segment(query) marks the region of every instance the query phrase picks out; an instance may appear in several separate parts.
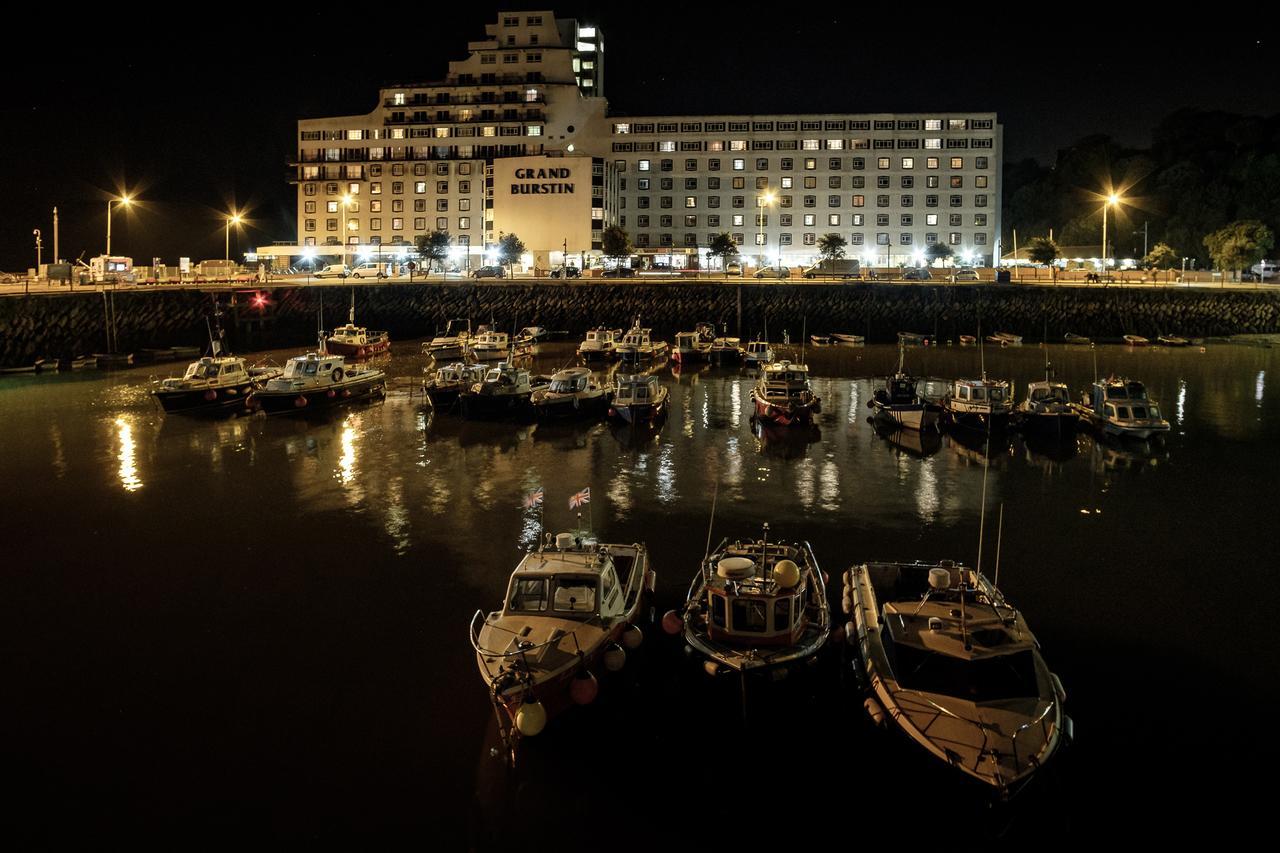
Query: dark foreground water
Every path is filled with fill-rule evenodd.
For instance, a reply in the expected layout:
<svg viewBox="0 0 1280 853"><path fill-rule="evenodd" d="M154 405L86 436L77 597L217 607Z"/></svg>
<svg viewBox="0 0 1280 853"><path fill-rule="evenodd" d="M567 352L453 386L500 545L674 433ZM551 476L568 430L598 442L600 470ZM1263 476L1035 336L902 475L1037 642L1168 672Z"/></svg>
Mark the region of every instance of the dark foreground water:
<svg viewBox="0 0 1280 853"><path fill-rule="evenodd" d="M1248 825L1278 751L1268 721L1277 704L1277 514L1280 358L1271 350L1221 346L1206 351L1097 349L1098 368L1144 379L1174 426L1162 445L1113 445L1082 436L1067 449L1026 446L1019 438L991 447L985 568L992 572L999 506L1005 507L999 583L1028 619L1065 686L1078 738L1014 805L992 809L903 739L871 727L837 657L803 679L749 693L745 721L738 684L712 683L655 629L621 674L604 678L601 703L558 719L511 775L491 756L493 718L465 636L473 611L498 607L509 574L538 524L520 498L544 486L548 531L573 525L567 497L590 486L590 522L605 541L646 541L658 573L657 614L679 604L702 552L717 482L716 535L751 536L768 520L776 537L810 540L838 595L840 571L860 559L976 559L985 448L948 438L893 444L866 423L871 377L892 369L897 351L884 347L808 350L824 410L814 434L757 437L748 418L750 378L732 369L660 374L673 391L672 416L658 435L637 437L596 423L562 427L473 424L435 415L409 393L317 418L206 420L163 416L147 397L148 369L0 380L0 516L5 554L0 589L5 837L162 837L178 844L198 839L399 840L433 849L677 849L723 845L843 850L879 837L934 844L1001 836L1021 842L1179 836ZM987 350L987 370L1023 384L1042 375L1043 349ZM972 374L976 351L911 349L912 368L937 375ZM1093 351L1051 347L1059 375L1080 391L1094 374ZM404 390L421 376L416 344L399 345L388 370ZM558 345L538 363L547 370L563 362L572 347Z"/></svg>

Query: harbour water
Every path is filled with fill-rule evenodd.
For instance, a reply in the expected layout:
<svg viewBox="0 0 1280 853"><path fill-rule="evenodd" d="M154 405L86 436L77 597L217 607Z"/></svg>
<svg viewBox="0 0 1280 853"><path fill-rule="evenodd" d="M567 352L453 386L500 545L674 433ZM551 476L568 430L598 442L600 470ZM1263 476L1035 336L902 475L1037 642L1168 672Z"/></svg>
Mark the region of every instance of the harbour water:
<svg viewBox="0 0 1280 853"><path fill-rule="evenodd" d="M774 433L753 429L747 371L656 369L672 392L671 415L656 435L607 426L476 423L434 413L414 389L426 360L413 342L394 344L388 399L317 415L207 419L164 416L148 397L149 368L0 379L0 507L6 556L0 591L4 611L5 763L20 790L7 821L21 838L122 832L134 837L404 840L442 850L527 844L528 849L683 849L701 835L748 839L808 820L845 838L900 836L906 821L922 841L999 836L1023 841L1115 835L1169 836L1249 810L1254 794L1238 777L1277 758L1273 740L1250 732L1276 703L1275 491L1280 481L1280 356L1273 350L1229 345L1187 349L1049 346L1049 359L1077 396L1098 371L1143 379L1173 428L1158 444L1113 443L1082 435L1067 447L877 434L868 421L872 379L895 369L895 347L832 346L805 351L824 408L815 431ZM1066 687L1077 739L1016 802L993 810L904 739L872 727L838 657L801 679L752 691L710 682L655 625L622 674L603 678L602 702L559 718L512 775L492 755L494 719L465 634L472 613L499 607L510 571L539 533L575 527L568 497L590 486L582 521L605 541L646 541L658 576L654 614L679 605L704 549L715 495L714 538L755 536L767 521L775 538L809 540L838 593L840 573L856 560L977 560L984 464L987 459L984 568L1020 607ZM907 368L939 377L976 374L977 349L911 347ZM1043 376L1044 348L985 349L986 372L1024 385ZM546 345L534 369L549 371L572 360L572 343ZM538 486L547 494L542 519L521 500ZM733 814L734 829L711 830Z"/></svg>

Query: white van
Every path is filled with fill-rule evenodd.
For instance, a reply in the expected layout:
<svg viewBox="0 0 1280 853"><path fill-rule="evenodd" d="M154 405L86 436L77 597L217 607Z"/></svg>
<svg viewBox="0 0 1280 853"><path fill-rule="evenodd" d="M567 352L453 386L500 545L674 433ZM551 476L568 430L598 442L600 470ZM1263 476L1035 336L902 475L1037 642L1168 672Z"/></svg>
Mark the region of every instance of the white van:
<svg viewBox="0 0 1280 853"><path fill-rule="evenodd" d="M1264 260L1262 262L1251 267L1251 271L1256 278L1264 281L1271 280L1276 280L1280 273L1280 268L1275 261Z"/></svg>
<svg viewBox="0 0 1280 853"><path fill-rule="evenodd" d="M355 278L375 278L380 279L386 277L386 265L381 263L371 262L365 262L356 266L351 272L351 276Z"/></svg>

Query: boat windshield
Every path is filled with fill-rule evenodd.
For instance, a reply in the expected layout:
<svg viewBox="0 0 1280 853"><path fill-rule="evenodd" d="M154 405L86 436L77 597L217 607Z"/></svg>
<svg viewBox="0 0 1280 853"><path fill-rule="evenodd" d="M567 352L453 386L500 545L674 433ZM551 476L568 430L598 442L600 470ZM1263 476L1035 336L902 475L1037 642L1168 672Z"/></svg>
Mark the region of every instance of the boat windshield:
<svg viewBox="0 0 1280 853"><path fill-rule="evenodd" d="M894 668L904 688L954 697L975 702L986 702L1020 698L1034 698L1040 696L1032 651L1027 649L1009 654L975 660L966 660L895 643L896 664Z"/></svg>
<svg viewBox="0 0 1280 853"><path fill-rule="evenodd" d="M514 611L537 612L545 611L548 605L547 586L547 578L534 578L530 579L517 579L513 582L507 608Z"/></svg>
<svg viewBox="0 0 1280 853"><path fill-rule="evenodd" d="M568 377L570 378L553 379L550 385L550 391L554 393L571 393L584 390L586 389L587 381L586 377Z"/></svg>
<svg viewBox="0 0 1280 853"><path fill-rule="evenodd" d="M219 373L219 367L215 364L204 364L196 362L189 366L185 378L189 379L196 378L215 378Z"/></svg>
<svg viewBox="0 0 1280 853"><path fill-rule="evenodd" d="M597 578L593 576L557 576L552 579L553 593L552 598L554 610L559 612L578 613L594 613L596 609L596 596Z"/></svg>

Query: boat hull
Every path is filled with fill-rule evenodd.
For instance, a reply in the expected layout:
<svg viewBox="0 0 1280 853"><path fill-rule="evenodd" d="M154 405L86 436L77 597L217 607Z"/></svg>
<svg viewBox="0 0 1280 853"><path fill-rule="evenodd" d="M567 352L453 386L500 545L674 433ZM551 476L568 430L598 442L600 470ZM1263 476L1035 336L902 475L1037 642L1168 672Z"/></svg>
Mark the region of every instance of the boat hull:
<svg viewBox="0 0 1280 853"><path fill-rule="evenodd" d="M898 405L886 405L876 402L875 407L875 418L884 423L894 424L901 428L919 431L936 428L940 415L940 409L926 404Z"/></svg>
<svg viewBox="0 0 1280 853"><path fill-rule="evenodd" d="M752 396L756 418L766 423L788 426L797 425L803 426L812 424L816 414L820 412L820 402L816 399L811 403L806 404L798 403L779 404L762 399L753 391Z"/></svg>
<svg viewBox="0 0 1280 853"><path fill-rule="evenodd" d="M532 414L532 406L530 401L531 391L516 394L487 394L467 393L461 394L459 400L463 417L469 419L495 419L509 417L524 417Z"/></svg>
<svg viewBox="0 0 1280 853"><path fill-rule="evenodd" d="M610 410L611 416L629 424L652 424L665 416L667 402L664 398L661 402L653 403L642 403L619 406L615 405Z"/></svg>
<svg viewBox="0 0 1280 853"><path fill-rule="evenodd" d="M335 341L331 339L326 341L326 349L329 353L343 356L348 359L355 360L370 358L389 353L390 349L390 339L385 335L377 339L369 341L365 344L354 344Z"/></svg>
<svg viewBox="0 0 1280 853"><path fill-rule="evenodd" d="M576 397L569 397L548 401L541 401L533 405L537 418L545 420L595 419L603 416L608 408L608 395L602 394L584 398Z"/></svg>
<svg viewBox="0 0 1280 853"><path fill-rule="evenodd" d="M947 424L954 428L985 432L989 430L993 432L1001 432L1007 430L1010 422L1010 412L1006 411L993 413L957 410L944 410L944 417Z"/></svg>
<svg viewBox="0 0 1280 853"><path fill-rule="evenodd" d="M451 410L457 407L462 389L461 385L443 388L423 387L425 392L433 408L440 410Z"/></svg>
<svg viewBox="0 0 1280 853"><path fill-rule="evenodd" d="M385 396L385 377L380 375L375 378L362 379L303 390L283 391L257 391L251 397L254 404L268 414L298 413L325 409L357 401Z"/></svg>
<svg viewBox="0 0 1280 853"><path fill-rule="evenodd" d="M166 413L198 413L252 408L251 395L256 386L251 381L229 386L172 390L159 389L152 392Z"/></svg>
<svg viewBox="0 0 1280 853"><path fill-rule="evenodd" d="M1066 439L1075 435L1079 422L1079 416L1074 412L1020 413L1016 417L1016 426L1026 433L1042 437L1048 437Z"/></svg>

